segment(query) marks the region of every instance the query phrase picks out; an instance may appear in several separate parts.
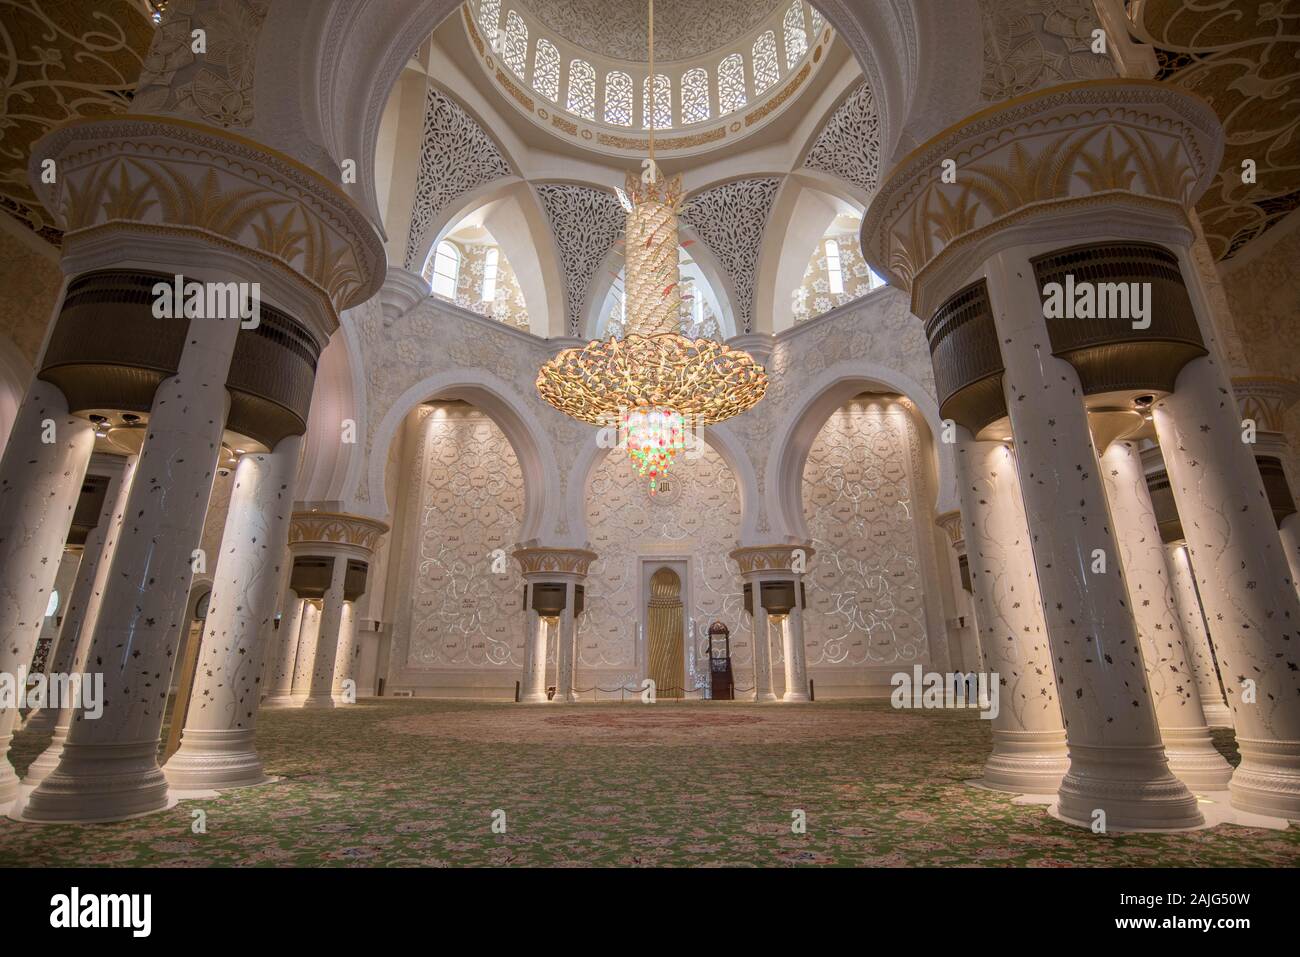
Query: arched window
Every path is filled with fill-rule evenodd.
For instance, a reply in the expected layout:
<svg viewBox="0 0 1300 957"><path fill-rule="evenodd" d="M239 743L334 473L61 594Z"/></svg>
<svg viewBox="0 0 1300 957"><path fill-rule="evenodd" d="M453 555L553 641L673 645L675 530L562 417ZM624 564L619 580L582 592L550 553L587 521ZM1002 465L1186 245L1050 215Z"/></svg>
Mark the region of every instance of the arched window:
<svg viewBox="0 0 1300 957"><path fill-rule="evenodd" d="M444 240L436 248L432 261L432 269L429 277L433 294L442 298L454 301L456 297L456 290L461 260L461 254L454 244Z"/></svg>
<svg viewBox="0 0 1300 957"><path fill-rule="evenodd" d="M779 69L776 52L776 42L774 33L769 30L762 34L753 45L753 68L755 91L760 94L776 83L779 78Z"/></svg>
<svg viewBox="0 0 1300 957"><path fill-rule="evenodd" d="M784 16L783 25L787 68L793 68L806 53L808 48L808 44L802 0L795 0Z"/></svg>
<svg viewBox="0 0 1300 957"><path fill-rule="evenodd" d="M539 38L536 47L533 72L533 87L540 94L554 103L558 101L560 77L560 57L557 49L552 43L544 38Z"/></svg>
<svg viewBox="0 0 1300 957"><path fill-rule="evenodd" d="M826 260L830 291L834 295L839 295L844 292L843 275L839 246L837 240L829 239L825 243Z"/></svg>
<svg viewBox="0 0 1300 957"><path fill-rule="evenodd" d="M684 73L681 83L681 119L683 124L699 123L710 119L711 115L708 74L703 68L694 68Z"/></svg>
<svg viewBox="0 0 1300 957"><path fill-rule="evenodd" d="M633 95L633 84L631 76L621 71L614 71L607 74L605 82L605 95L604 116L605 122L611 125L628 127L632 125Z"/></svg>
<svg viewBox="0 0 1300 957"><path fill-rule="evenodd" d="M574 59L570 64L568 88L567 111L590 120L595 120L595 70L587 61Z"/></svg>
<svg viewBox="0 0 1300 957"><path fill-rule="evenodd" d="M500 0L482 0L480 8L479 22L489 41L495 38L499 30L500 18Z"/></svg>
<svg viewBox="0 0 1300 957"><path fill-rule="evenodd" d="M725 57L718 68L719 100L719 111L722 116L746 106L747 100L744 60L741 54L737 53Z"/></svg>
<svg viewBox="0 0 1300 957"><path fill-rule="evenodd" d="M50 594L45 614L45 617L53 617L58 611L60 603L60 597L57 589L53 589Z"/></svg>
<svg viewBox="0 0 1300 957"><path fill-rule="evenodd" d="M505 40L503 48L502 57L509 68L518 76L523 79L526 73L527 63L528 29L521 17L514 11L510 11L507 17L507 23Z"/></svg>
<svg viewBox="0 0 1300 957"><path fill-rule="evenodd" d="M494 246L488 248L485 254L481 298L483 302L494 302L496 295L499 258L499 249Z"/></svg>
<svg viewBox="0 0 1300 957"><path fill-rule="evenodd" d="M654 121L653 126L654 130L669 129L672 125L672 100L670 79L665 75L659 74L655 76L654 95ZM642 111L645 129L651 128L650 104L651 100L651 78L647 76L644 82Z"/></svg>

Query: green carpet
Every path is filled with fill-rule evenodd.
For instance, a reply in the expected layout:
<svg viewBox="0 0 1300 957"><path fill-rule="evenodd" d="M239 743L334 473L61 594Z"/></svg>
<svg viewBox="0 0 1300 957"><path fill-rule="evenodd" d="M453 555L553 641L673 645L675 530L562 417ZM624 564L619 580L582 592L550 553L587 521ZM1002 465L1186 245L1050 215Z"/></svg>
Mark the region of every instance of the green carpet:
<svg viewBox="0 0 1300 957"><path fill-rule="evenodd" d="M882 866L1295 866L1300 863L1300 826L1283 832L1230 826L1176 835L1099 835L1052 820L1041 806L1014 806L1009 796L970 787L990 747L990 726L973 712L894 712L886 702L836 702L790 707L719 703L606 704L571 707L374 699L337 711L262 711L258 742L267 770L283 780L209 800L186 801L163 813L113 825L37 826L0 818L0 865L182 866L333 865L341 866L580 865L628 866L825 865ZM46 742L20 733L12 753L20 774ZM206 810L207 834L191 833L192 811ZM792 811L806 812L807 834L791 833ZM506 834L492 833L492 812L505 811ZM1216 742L1235 762L1230 733L1216 733Z"/></svg>

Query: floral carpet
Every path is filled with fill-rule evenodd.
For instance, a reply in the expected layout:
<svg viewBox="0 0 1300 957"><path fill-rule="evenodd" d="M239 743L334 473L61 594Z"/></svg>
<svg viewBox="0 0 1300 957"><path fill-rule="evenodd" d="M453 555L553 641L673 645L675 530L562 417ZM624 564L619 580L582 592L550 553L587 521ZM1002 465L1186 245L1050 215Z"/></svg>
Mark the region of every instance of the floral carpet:
<svg viewBox="0 0 1300 957"><path fill-rule="evenodd" d="M1300 864L1300 826L1278 831L1228 825L1184 834L1097 834L1053 820L1042 806L1014 806L1010 796L971 787L991 746L990 726L973 712L896 712L884 701L757 707L740 703L681 703L538 706L421 700L370 699L337 711L262 711L258 747L274 783L203 800L185 800L168 811L117 824L69 826L22 824L0 817L0 865L177 866L731 866L1293 866ZM11 755L20 774L45 745L44 739L19 733ZM1216 731L1216 744L1235 762L1231 733ZM206 811L206 834L192 831L195 810ZM791 831L800 810L806 819L806 834Z"/></svg>

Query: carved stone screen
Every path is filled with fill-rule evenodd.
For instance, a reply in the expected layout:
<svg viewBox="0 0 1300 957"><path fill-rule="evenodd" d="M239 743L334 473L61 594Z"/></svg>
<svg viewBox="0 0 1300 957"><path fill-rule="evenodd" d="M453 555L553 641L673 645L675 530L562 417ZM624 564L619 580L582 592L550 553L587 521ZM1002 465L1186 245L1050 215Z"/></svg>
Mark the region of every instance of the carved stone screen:
<svg viewBox="0 0 1300 957"><path fill-rule="evenodd" d="M684 461L668 474L669 489L651 498L646 479L635 474L625 452L615 449L595 466L587 491L588 536L599 557L589 570L586 589L586 611L579 624L578 688L634 686L644 675L644 642L638 648L637 631L645 602L643 564L647 559L685 559L688 569L681 593L686 615L687 687L702 686L707 677L706 640L708 624L721 618L731 630L733 661L738 669L737 683L740 688L752 688L751 628L743 609L743 586L727 554L737 546L741 517L739 492L732 472L718 453L706 446L700 456Z"/></svg>
<svg viewBox="0 0 1300 957"><path fill-rule="evenodd" d="M805 627L807 663L812 672L925 663L928 657L923 590L924 557L917 506L925 501L919 439L914 421L906 408L888 397L856 398L833 413L816 437L802 476L805 514L816 551L809 578Z"/></svg>
<svg viewBox="0 0 1300 957"><path fill-rule="evenodd" d="M418 445L407 461L412 463L407 518L414 528L408 561L409 599L405 671L446 672L434 685L488 687L511 690L521 671L523 634L522 577L509 553L518 538L524 507L523 476L509 441L490 417L472 406L454 401L421 408ZM507 557L493 571L493 557L497 548Z"/></svg>

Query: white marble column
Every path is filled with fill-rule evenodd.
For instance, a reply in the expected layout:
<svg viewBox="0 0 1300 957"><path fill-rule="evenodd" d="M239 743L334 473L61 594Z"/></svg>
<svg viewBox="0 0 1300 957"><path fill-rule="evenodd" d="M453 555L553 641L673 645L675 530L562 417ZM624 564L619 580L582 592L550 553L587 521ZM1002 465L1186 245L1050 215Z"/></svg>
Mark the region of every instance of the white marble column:
<svg viewBox="0 0 1300 957"><path fill-rule="evenodd" d="M342 621L347 567L348 562L345 555L333 556L333 564L330 584L324 596L308 694L303 703L303 708L328 709L334 707L333 690L334 673Z"/></svg>
<svg viewBox="0 0 1300 957"><path fill-rule="evenodd" d="M577 646L574 607L576 599L574 581L565 581L565 606L559 618L557 656L557 687L554 701L562 703L574 703L577 699L575 688Z"/></svg>
<svg viewBox="0 0 1300 957"><path fill-rule="evenodd" d="M955 458L962 504L962 519L983 665L998 688L998 712L992 723L993 749L985 765L982 783L989 788L1017 793L1056 793L1069 766L1063 722L1014 453L1004 442L975 441L967 430L959 427Z"/></svg>
<svg viewBox="0 0 1300 957"><path fill-rule="evenodd" d="M87 420L70 416L62 391L38 378L32 382L18 412L0 463L0 672L15 675L30 664L92 452L95 433ZM20 783L7 756L18 713L16 708L0 709L0 806L12 802Z"/></svg>
<svg viewBox="0 0 1300 957"><path fill-rule="evenodd" d="M1233 769L1213 745L1192 667L1187 656L1164 549L1136 441L1113 441L1100 458L1112 520L1120 552L1121 566L1139 636L1149 689L1171 771L1190 788L1203 791L1224 791Z"/></svg>
<svg viewBox="0 0 1300 957"><path fill-rule="evenodd" d="M293 606L298 599L290 588L294 563L293 556L286 547L286 552L279 564L281 568L280 580L277 584L273 615L264 630L261 681L261 697L264 702L276 685L278 669L282 662L284 626L294 610Z"/></svg>
<svg viewBox="0 0 1300 957"><path fill-rule="evenodd" d="M296 592L289 590L286 599L287 614L283 617L281 627L276 631L275 658L272 668L269 693L262 703L263 708L279 708L290 707L294 704L292 694L295 669L298 655L300 634L302 630L306 600L298 598Z"/></svg>
<svg viewBox="0 0 1300 957"><path fill-rule="evenodd" d="M46 658L39 672L47 676L58 673L54 668L60 642L61 620L65 615L84 555L84 546L65 546L54 581L53 590L58 596L58 603L53 615L44 616L39 634L33 649L33 658L28 671L29 675L37 673L35 657L43 643L47 644ZM42 707L29 712L19 731L24 734L52 732L57 716L57 708Z"/></svg>
<svg viewBox="0 0 1300 957"><path fill-rule="evenodd" d="M1179 374L1174 393L1159 400L1154 407L1156 429L1206 615L1232 713L1241 760L1230 782L1233 805L1243 810L1300 819L1300 634L1300 602L1251 446L1242 442L1240 418L1226 372L1210 357L1194 359Z"/></svg>
<svg viewBox="0 0 1300 957"><path fill-rule="evenodd" d="M523 673L520 699L522 703L537 703L546 701L546 657L547 653L546 626L532 606L533 585L530 581L525 586L525 627L523 657Z"/></svg>
<svg viewBox="0 0 1300 957"><path fill-rule="evenodd" d="M1300 513L1294 512L1283 518L1278 530L1293 584L1300 590Z"/></svg>
<svg viewBox="0 0 1300 957"><path fill-rule="evenodd" d="M82 627L86 619L86 609L93 596L97 606L103 585L95 589L96 577L109 540L116 544L118 528L126 504L125 489L129 489L135 468L135 456L95 454L91 456L90 472L109 477L104 490L104 502L95 521L95 527L87 534L81 562L77 567L77 576L64 603L58 639L49 658L49 673L67 675L79 669L78 644L87 633ZM59 726L60 709L42 709L39 714L32 715L26 725L26 731L37 733L53 731ZM69 727L65 724L53 757L56 762L63 750ZM34 784L29 766L24 784Z"/></svg>
<svg viewBox="0 0 1300 957"><path fill-rule="evenodd" d="M137 458L112 457L115 467L104 466L109 472L109 481L98 523L88 538L86 549L61 627L61 636L52 670L63 673L87 673L86 656L106 585L112 558L119 540ZM29 766L23 784L34 787L57 766L73 720L73 708L60 708L54 714L53 736L45 749Z"/></svg>
<svg viewBox="0 0 1300 957"><path fill-rule="evenodd" d="M1068 362L1053 355L1034 271L1024 251L1012 248L994 253L985 264L989 295L1005 367L1004 390L1011 421L1022 494L1043 603L1071 764L1061 783L1057 811L1064 820L1089 827L1103 810L1108 829L1167 829L1199 826L1204 820L1190 791L1169 770L1150 697L1142 692L1146 675L1124 582L1077 372Z"/></svg>
<svg viewBox="0 0 1300 957"><path fill-rule="evenodd" d="M769 702L777 700L773 688L772 661L769 616L761 601L762 581L754 581L752 590L753 602L752 622L753 626L753 669L755 685L754 702Z"/></svg>
<svg viewBox="0 0 1300 957"><path fill-rule="evenodd" d="M307 600L304 604L302 620L298 638L296 662L294 666L291 695L292 706L301 708L310 694L313 672L319 640L322 614L321 600Z"/></svg>
<svg viewBox="0 0 1300 957"><path fill-rule="evenodd" d="M785 617L782 628L785 681L785 691L781 701L788 702L805 702L809 701L805 643L803 620L803 611L800 605L799 580L794 582L795 592L795 603L791 610Z"/></svg>
<svg viewBox="0 0 1300 957"><path fill-rule="evenodd" d="M1180 541L1165 546L1167 564L1187 654L1198 689L1207 722L1211 727L1232 728L1232 716L1224 698L1208 635L1185 544Z"/></svg>
<svg viewBox="0 0 1300 957"><path fill-rule="evenodd" d="M256 718L260 703L263 644L267 626L273 619L283 562L289 561L287 538L293 503L293 486L304 437L293 434L281 440L272 452L244 454L236 466L230 499L191 696L179 748L163 769L171 786L187 790L218 789L256 785L267 780L254 745Z"/></svg>
<svg viewBox="0 0 1300 957"><path fill-rule="evenodd" d="M88 663L104 674L105 706L98 721L76 714L59 764L30 795L22 816L38 821L102 821L122 819L167 807L167 782L158 764L158 749L172 671L183 630L189 626L183 615L192 579L192 552L199 547L229 403L225 383L239 327L239 319L191 319L177 374L161 383L156 392L145 439L130 490L122 533L116 547L88 653Z"/></svg>
<svg viewBox="0 0 1300 957"><path fill-rule="evenodd" d="M355 703L355 668L358 649L356 627L355 602L344 600L340 623L338 647L336 653L332 694L336 706L344 706ZM353 681L353 697L350 701L345 682Z"/></svg>

